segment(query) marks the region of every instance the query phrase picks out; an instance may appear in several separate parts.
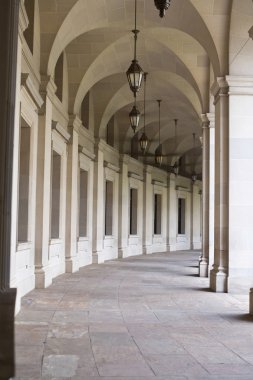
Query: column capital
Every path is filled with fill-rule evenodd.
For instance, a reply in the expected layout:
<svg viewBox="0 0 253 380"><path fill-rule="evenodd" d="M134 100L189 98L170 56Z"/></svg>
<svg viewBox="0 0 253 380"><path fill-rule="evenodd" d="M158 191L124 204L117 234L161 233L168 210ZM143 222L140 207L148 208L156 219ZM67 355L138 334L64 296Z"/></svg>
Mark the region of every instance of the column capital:
<svg viewBox="0 0 253 380"><path fill-rule="evenodd" d="M130 156L126 154L120 154L120 159L119 157L120 163L123 163L127 165L129 164Z"/></svg>
<svg viewBox="0 0 253 380"><path fill-rule="evenodd" d="M207 114L201 114L200 117L201 115L202 127L203 128L209 128L209 126L210 122L208 117Z"/></svg>
<svg viewBox="0 0 253 380"><path fill-rule="evenodd" d="M147 173L152 174L153 171L153 167L149 165L145 165L144 168L144 172Z"/></svg>
<svg viewBox="0 0 253 380"><path fill-rule="evenodd" d="M47 95L52 102L57 88L52 77L47 75L43 75L42 77L41 75L41 79L40 94L44 100Z"/></svg>
<svg viewBox="0 0 253 380"><path fill-rule="evenodd" d="M80 131L80 129L82 125L82 122L79 117L75 114L71 114L70 116L69 114L69 123L68 127L70 131L76 131L78 134Z"/></svg>
<svg viewBox="0 0 253 380"><path fill-rule="evenodd" d="M209 121L209 126L210 128L214 128L215 124L215 113L208 113L206 114Z"/></svg>
<svg viewBox="0 0 253 380"><path fill-rule="evenodd" d="M211 93L214 97L214 105L215 105L220 97L224 96L228 96L229 89L229 85L227 81L227 77L217 77L215 81L211 87Z"/></svg>

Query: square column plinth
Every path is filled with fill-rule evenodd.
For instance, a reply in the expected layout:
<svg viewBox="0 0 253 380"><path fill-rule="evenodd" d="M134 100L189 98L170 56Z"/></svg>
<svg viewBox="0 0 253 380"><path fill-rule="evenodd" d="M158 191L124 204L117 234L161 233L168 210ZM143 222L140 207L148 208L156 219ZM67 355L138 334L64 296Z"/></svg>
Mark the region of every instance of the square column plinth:
<svg viewBox="0 0 253 380"><path fill-rule="evenodd" d="M16 293L16 289L9 289L5 291L0 291L0 357L1 361L0 370L0 380L8 379L14 375L14 321L15 307Z"/></svg>
<svg viewBox="0 0 253 380"><path fill-rule="evenodd" d="M251 288L249 294L249 312L252 316L253 314L253 288Z"/></svg>

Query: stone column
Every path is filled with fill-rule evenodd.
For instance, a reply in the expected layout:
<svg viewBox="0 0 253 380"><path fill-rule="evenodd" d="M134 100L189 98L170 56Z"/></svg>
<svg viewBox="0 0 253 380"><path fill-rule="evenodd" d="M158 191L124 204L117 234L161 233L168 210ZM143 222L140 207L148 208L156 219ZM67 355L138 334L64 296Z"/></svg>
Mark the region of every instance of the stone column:
<svg viewBox="0 0 253 380"><path fill-rule="evenodd" d="M93 242L92 246L93 256L93 263L100 263L104 262L103 255L103 248L104 232L105 224L104 219L105 215L104 208L105 210L104 197L104 154L101 148L99 140L95 144L95 154L96 156L94 166L94 180L93 217Z"/></svg>
<svg viewBox="0 0 253 380"><path fill-rule="evenodd" d="M152 167L147 165L144 168L144 192L143 206L144 204L143 211L143 252L144 254L148 254L152 253L152 247L153 241L152 243L153 229L153 216L152 212L153 208L153 197L152 174Z"/></svg>
<svg viewBox="0 0 253 380"><path fill-rule="evenodd" d="M215 183L215 223L214 234L215 238L214 255L214 264L210 274L210 286L213 291L220 292L227 292L228 286L228 259L229 241L228 237L229 219L229 203L228 205L229 197L228 185L229 177L229 107L228 84L225 78L219 77L216 82L212 87L212 91L215 98Z"/></svg>
<svg viewBox="0 0 253 380"><path fill-rule="evenodd" d="M229 87L229 160L231 170L229 180L229 279L229 283L234 285L239 282L246 285L251 284L253 287L253 257L252 253L253 249L252 219L253 209L253 173L252 169L253 163L253 131L252 127L253 123L252 103L253 95L253 76L233 76L226 76ZM250 291L250 312L253 312L252 288Z"/></svg>
<svg viewBox="0 0 253 380"><path fill-rule="evenodd" d="M119 187L119 240L118 257L123 258L128 256L128 247L129 225L129 189L128 172L128 168L129 156L125 155L121 155L120 160L120 164Z"/></svg>
<svg viewBox="0 0 253 380"><path fill-rule="evenodd" d="M209 138L210 142L209 147L209 274L214 262L214 202L215 172L214 168L215 164L215 117L214 113L209 113L207 114L209 121Z"/></svg>
<svg viewBox="0 0 253 380"><path fill-rule="evenodd" d="M0 138L0 379L7 379L14 376L14 318L16 289L10 289L10 268L11 234L12 180L13 154L13 149L15 110L17 59L18 33L19 13L19 0L0 1L0 44L1 48L0 71L1 94L0 99L0 113L1 117Z"/></svg>
<svg viewBox="0 0 253 380"><path fill-rule="evenodd" d="M208 277L209 257L209 173L209 148L210 144L209 131L209 121L206 114L202 114L202 143L203 147L202 160L202 254L199 263L199 277Z"/></svg>
<svg viewBox="0 0 253 380"><path fill-rule="evenodd" d="M167 195L168 203L167 201L168 208L167 206L168 213L167 234L167 250L170 251L176 251L177 247L177 203L176 182L176 178L174 174L169 174L168 179L168 191Z"/></svg>
<svg viewBox="0 0 253 380"><path fill-rule="evenodd" d="M66 214L66 272L72 273L79 269L79 265L77 243L77 231L78 209L78 189L79 167L78 152L79 128L82 122L75 116L70 118L70 122L69 131L71 134L71 138L70 142L68 146L67 169L67 191Z"/></svg>

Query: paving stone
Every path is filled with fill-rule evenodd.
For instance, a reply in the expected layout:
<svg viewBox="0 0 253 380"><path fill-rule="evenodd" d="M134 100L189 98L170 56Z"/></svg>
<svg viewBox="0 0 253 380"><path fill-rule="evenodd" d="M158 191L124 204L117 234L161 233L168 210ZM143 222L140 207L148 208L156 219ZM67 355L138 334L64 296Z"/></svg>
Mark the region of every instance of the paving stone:
<svg viewBox="0 0 253 380"><path fill-rule="evenodd" d="M175 375L181 376L185 375L186 376L192 375L197 376L204 375L208 375L208 373L192 356L188 355L147 355L146 358L149 364L154 372L156 376Z"/></svg>
<svg viewBox="0 0 253 380"><path fill-rule="evenodd" d="M52 286L46 289L34 290L23 298L21 311L16 319L16 353L17 375L15 380L91 380L152 380L253 380L253 319L247 315L247 307L244 295L239 292L228 294L218 294L208 291L208 279L196 277L199 252L189 252L163 253L114 261L99 265L91 265L73 274L66 274L55 279Z"/></svg>
<svg viewBox="0 0 253 380"><path fill-rule="evenodd" d="M76 373L79 357L74 355L51 355L49 356L44 356L42 367L42 376L63 377L73 377Z"/></svg>

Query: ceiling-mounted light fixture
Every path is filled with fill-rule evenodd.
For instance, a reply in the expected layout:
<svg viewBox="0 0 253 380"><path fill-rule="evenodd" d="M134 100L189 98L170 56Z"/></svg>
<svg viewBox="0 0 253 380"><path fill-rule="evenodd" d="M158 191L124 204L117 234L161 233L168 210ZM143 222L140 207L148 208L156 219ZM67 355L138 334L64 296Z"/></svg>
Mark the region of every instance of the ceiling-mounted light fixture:
<svg viewBox="0 0 253 380"><path fill-rule="evenodd" d="M136 97L135 99L135 103L130 113L129 112L130 123L134 133L138 127L140 119L140 112L137 107L136 104Z"/></svg>
<svg viewBox="0 0 253 380"><path fill-rule="evenodd" d="M148 73L145 72L144 75L144 132L143 132L141 137L139 141L140 147L143 153L145 153L149 141L147 137L145 132L147 131L145 130L146 124L146 90L146 78L148 74Z"/></svg>
<svg viewBox="0 0 253 380"><path fill-rule="evenodd" d="M162 151L162 147L160 143L160 108L161 100L157 100L158 104L159 112L159 144L155 154L155 160L156 164L160 165L161 166L163 158Z"/></svg>
<svg viewBox="0 0 253 380"><path fill-rule="evenodd" d="M197 173L196 175L195 170L192 174L191 178L194 183L197 179Z"/></svg>
<svg viewBox="0 0 253 380"><path fill-rule="evenodd" d="M142 80L143 75L144 73L136 58L136 52L137 36L139 32L139 30L137 30L136 23L137 15L136 17L137 11L137 0L135 0L135 29L133 30L132 31L134 35L134 59L133 59L131 64L126 73L130 88L134 94L135 97L141 86Z"/></svg>
<svg viewBox="0 0 253 380"><path fill-rule="evenodd" d="M178 161L176 161L173 167L173 171L176 176L177 177L179 173L179 166Z"/></svg>
<svg viewBox="0 0 253 380"><path fill-rule="evenodd" d="M168 10L169 6L170 6L171 0L154 0L155 5L156 7L159 11L159 15L162 19L165 15L165 11Z"/></svg>

